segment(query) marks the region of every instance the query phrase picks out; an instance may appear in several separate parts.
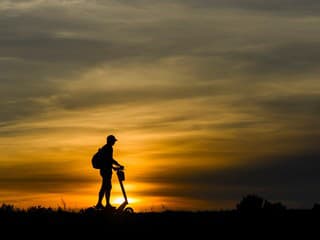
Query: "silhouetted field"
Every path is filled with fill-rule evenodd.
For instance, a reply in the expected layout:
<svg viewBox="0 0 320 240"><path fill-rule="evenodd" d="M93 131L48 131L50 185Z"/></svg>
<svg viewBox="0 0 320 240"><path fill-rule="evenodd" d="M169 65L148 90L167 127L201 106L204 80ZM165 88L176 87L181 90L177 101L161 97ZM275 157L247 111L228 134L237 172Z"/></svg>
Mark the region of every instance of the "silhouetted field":
<svg viewBox="0 0 320 240"><path fill-rule="evenodd" d="M69 229L77 229L76 234L85 229L92 229L93 232L101 234L116 233L120 231L127 234L134 232L154 232L159 235L170 233L183 233L183 235L198 233L200 234L214 232L219 234L223 232L226 234L231 233L262 231L266 234L274 233L278 231L291 233L296 230L311 229L317 229L320 218L320 205L316 204L312 209L288 209L280 203L271 203L256 196L251 195L246 197L236 206L234 210L216 211L174 211L152 212L123 213L112 212L105 210L96 210L92 208L84 209L77 211L58 209L45 208L40 206L34 207L24 210L15 208L11 205L3 205L0 208L0 227L27 227L40 230L49 227L56 230L60 227L69 227Z"/></svg>

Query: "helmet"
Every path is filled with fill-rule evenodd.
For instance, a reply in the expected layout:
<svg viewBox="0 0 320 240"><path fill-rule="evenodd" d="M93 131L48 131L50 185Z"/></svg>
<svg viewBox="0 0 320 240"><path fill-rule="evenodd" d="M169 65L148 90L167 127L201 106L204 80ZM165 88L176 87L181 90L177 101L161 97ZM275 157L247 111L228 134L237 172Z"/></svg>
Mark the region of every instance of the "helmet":
<svg viewBox="0 0 320 240"><path fill-rule="evenodd" d="M108 136L107 137L107 142L113 142L117 141L117 140L114 135L110 135Z"/></svg>

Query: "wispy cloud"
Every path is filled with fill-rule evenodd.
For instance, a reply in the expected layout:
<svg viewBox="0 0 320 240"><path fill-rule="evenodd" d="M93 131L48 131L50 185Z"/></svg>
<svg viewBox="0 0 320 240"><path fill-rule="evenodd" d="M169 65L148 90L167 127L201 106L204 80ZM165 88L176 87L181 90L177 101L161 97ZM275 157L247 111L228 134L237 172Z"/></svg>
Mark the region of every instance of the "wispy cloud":
<svg viewBox="0 0 320 240"><path fill-rule="evenodd" d="M135 158L134 162L127 163L137 178L146 170L156 174L146 176L145 180L158 185L158 175L149 169L168 166L168 173L161 171L169 182L179 187L175 194L198 198L194 194L184 191L182 186L198 182L203 198L213 202L218 195L228 201L244 190L271 189L265 192L274 198L283 189L282 199L298 199L302 204L312 199L312 192L304 199L285 190L297 186L293 176L287 175L286 185L280 185L272 190L273 185L262 180L261 175L268 174L276 178L285 167L291 172L300 171L301 178L308 170L303 172L300 165L306 158L313 166L317 150L320 86L317 79L319 72L320 55L318 47L320 41L319 22L320 4L316 0L300 1L221 0L153 1L138 0L126 1L48 1L42 0L18 1L0 1L0 141L3 178L2 188L14 188L24 181L24 187L30 191L45 190L37 183L49 182L56 186L54 191L60 191L65 182L91 182L92 176L81 176L80 172L88 167L88 159L105 134L112 131L120 136L118 157L125 159ZM45 163L58 163L63 158L76 166L75 173L60 167L47 169L50 173L44 174ZM277 165L273 162L284 162L277 156L291 156L298 167L290 168L292 162L285 160L285 165ZM259 177L245 178L243 166L252 166L250 175ZM245 179L236 183L226 185L227 179ZM300 181L299 190L312 183ZM316 172L310 170L309 175L317 182ZM44 164L36 167L30 163L42 160ZM11 175L5 175L9 168L15 172ZM313 157L307 157L309 152L314 152ZM26 173L26 169L32 170L33 174ZM192 177L191 169L197 167ZM226 187L227 191L222 191L221 186ZM173 172L180 178L173 178ZM165 191L157 193L166 195Z"/></svg>

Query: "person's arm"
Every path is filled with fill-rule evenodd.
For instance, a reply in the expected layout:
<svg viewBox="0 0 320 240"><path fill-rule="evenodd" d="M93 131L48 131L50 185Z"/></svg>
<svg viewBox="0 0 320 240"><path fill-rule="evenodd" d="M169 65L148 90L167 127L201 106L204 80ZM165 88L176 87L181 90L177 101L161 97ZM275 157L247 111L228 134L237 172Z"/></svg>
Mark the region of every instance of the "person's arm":
<svg viewBox="0 0 320 240"><path fill-rule="evenodd" d="M123 166L117 162L117 161L113 159L112 162L112 164L117 166L118 167L123 169L125 167Z"/></svg>
<svg viewBox="0 0 320 240"><path fill-rule="evenodd" d="M112 161L112 164L117 166L121 166L114 158Z"/></svg>

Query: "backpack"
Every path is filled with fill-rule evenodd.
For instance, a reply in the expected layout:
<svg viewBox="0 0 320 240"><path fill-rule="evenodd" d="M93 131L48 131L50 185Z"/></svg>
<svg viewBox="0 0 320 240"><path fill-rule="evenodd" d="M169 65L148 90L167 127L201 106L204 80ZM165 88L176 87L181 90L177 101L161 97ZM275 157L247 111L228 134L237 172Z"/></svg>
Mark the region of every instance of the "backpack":
<svg viewBox="0 0 320 240"><path fill-rule="evenodd" d="M101 169L103 160L103 153L102 148L99 148L97 152L93 155L91 160L92 166L95 169Z"/></svg>

